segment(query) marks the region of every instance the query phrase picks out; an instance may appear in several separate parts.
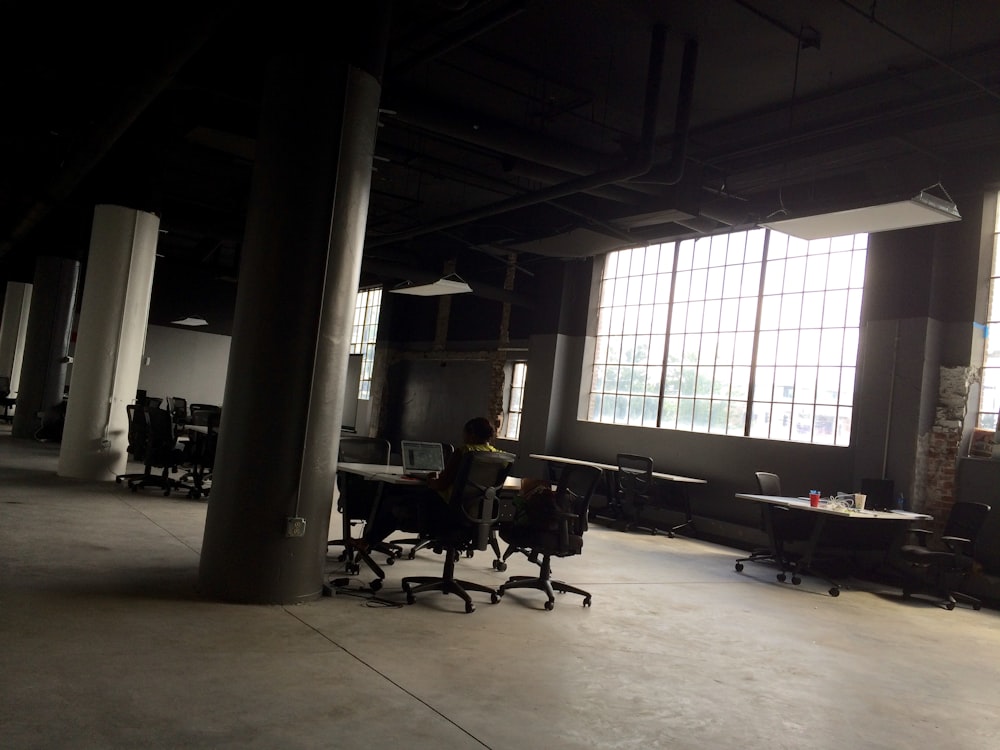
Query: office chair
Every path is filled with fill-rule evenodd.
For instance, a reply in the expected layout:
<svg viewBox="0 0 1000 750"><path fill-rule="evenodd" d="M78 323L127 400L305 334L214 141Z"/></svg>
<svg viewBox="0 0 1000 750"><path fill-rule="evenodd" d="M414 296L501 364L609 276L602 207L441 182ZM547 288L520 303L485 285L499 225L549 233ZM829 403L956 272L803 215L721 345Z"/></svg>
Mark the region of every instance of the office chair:
<svg viewBox="0 0 1000 750"><path fill-rule="evenodd" d="M500 525L500 536L510 545L504 554L503 561L515 552L522 552L533 563L539 566L538 576L512 576L497 589L501 598L509 589L520 588L536 589L546 593L545 610L552 610L555 602L554 591L575 593L583 597L583 606L591 606L591 593L552 577L551 557L563 558L580 554L583 546L583 534L587 531L590 500L603 472L599 467L579 465L566 465L561 474L557 488L554 492L542 492L535 496L528 506L523 522Z"/></svg>
<svg viewBox="0 0 1000 750"><path fill-rule="evenodd" d="M178 485L188 487L188 497L196 499L209 496L211 489L211 483L218 440L218 431L221 418L221 410L213 409L196 409L191 412L183 428L188 434L183 463L187 470L177 481ZM188 430L188 426L205 428L205 432L198 430Z"/></svg>
<svg viewBox="0 0 1000 750"><path fill-rule="evenodd" d="M369 555L372 550L386 552L391 560L402 554L402 549L381 542L370 549L353 533L354 526L363 526L370 518L378 489L378 483L368 481L357 475L337 472L338 495L337 508L342 515L343 537L329 540L326 546L343 546L344 550L338 559L346 563L345 568L348 575L356 575L360 570L359 561L364 561L378 576L378 583L373 584L372 589L378 589L385 574ZM338 462L343 462L388 465L391 449L389 441L378 438L342 436L339 443Z"/></svg>
<svg viewBox="0 0 1000 750"><path fill-rule="evenodd" d="M781 570L778 575L778 580L783 582L786 577L785 572L788 568L778 550L770 547L758 547L751 550L749 555L735 561L734 567L737 572L742 572L745 562L764 562L778 565ZM782 496L780 477L776 474L768 472L755 472L759 495ZM769 539L772 543L781 543L774 536L770 528L774 518L771 506L761 503L759 528L768 535Z"/></svg>
<svg viewBox="0 0 1000 750"><path fill-rule="evenodd" d="M145 456L148 447L147 443L148 427L145 415L145 407L141 404L126 404L126 409L128 421L127 446L127 453L131 456L133 461L145 463ZM146 473L124 473L115 476L115 481L120 484L123 480L129 482L142 479Z"/></svg>
<svg viewBox="0 0 1000 750"><path fill-rule="evenodd" d="M164 496L169 496L170 492L181 487L178 481L169 475L174 472L184 459L184 452L178 447L171 416L166 410L155 408L143 409L147 425L147 433L146 452L144 457L145 471L141 477L129 480L128 485L133 492L145 487L162 487ZM154 474L153 469L163 469L159 474Z"/></svg>
<svg viewBox="0 0 1000 750"><path fill-rule="evenodd" d="M647 523L643 518L643 513L652 500L653 492L653 461L651 457L625 453L618 453L617 458L617 467L614 500L621 530L646 529L656 536L657 530L655 526Z"/></svg>
<svg viewBox="0 0 1000 750"><path fill-rule="evenodd" d="M10 377L4 376L0 378L0 404L3 408L3 412L0 416L0 420L8 423L12 422L13 417L9 412L10 407L15 405L16 399L9 397L10 391Z"/></svg>
<svg viewBox="0 0 1000 750"><path fill-rule="evenodd" d="M505 452L472 451L463 456L451 493L450 501L429 518L429 530L433 540L431 547L437 552L445 552L444 568L441 576L420 576L404 577L401 584L409 605L414 603L416 594L428 591L439 591L445 594L454 594L465 600L465 613L471 613L475 609L469 591L489 593L493 604L499 601L497 589L478 583L456 579L453 572L462 552L468 550L484 550L488 548L490 531L499 518L499 494L516 456Z"/></svg>
<svg viewBox="0 0 1000 750"><path fill-rule="evenodd" d="M181 428L188 424L190 415L189 413L187 399L180 397L167 397L168 409L174 421L175 427Z"/></svg>
<svg viewBox="0 0 1000 750"><path fill-rule="evenodd" d="M981 609L981 600L957 590L973 569L975 562L973 555L977 539L991 508L989 504L974 502L957 502L952 506L936 549L927 544L933 532L925 529L914 528L909 531L916 535L916 544L903 545L898 553L901 560L909 564L911 574L902 589L904 597L908 598L917 592L939 597L946 610L953 610L958 600L970 604L976 610Z"/></svg>

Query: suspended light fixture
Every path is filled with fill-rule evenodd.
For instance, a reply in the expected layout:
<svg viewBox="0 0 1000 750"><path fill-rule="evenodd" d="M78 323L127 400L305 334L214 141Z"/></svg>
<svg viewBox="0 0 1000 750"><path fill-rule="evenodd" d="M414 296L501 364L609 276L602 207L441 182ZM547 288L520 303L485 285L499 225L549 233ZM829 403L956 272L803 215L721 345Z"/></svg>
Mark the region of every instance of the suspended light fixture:
<svg viewBox="0 0 1000 750"><path fill-rule="evenodd" d="M439 296L472 292L471 287L456 274L449 274L432 283L415 285L412 281L405 281L391 289L391 293L405 294L417 296Z"/></svg>
<svg viewBox="0 0 1000 750"><path fill-rule="evenodd" d="M802 239L810 240L862 233L872 233L924 226L962 220L956 205L940 183L934 186L920 191L916 196L908 200L811 216L785 218L762 222L762 226ZM928 192L936 188L944 194L944 199Z"/></svg>
<svg viewBox="0 0 1000 750"><path fill-rule="evenodd" d="M176 320L171 321L171 324L193 327L203 326L208 325L207 320L202 317L195 315L197 316L189 316Z"/></svg>

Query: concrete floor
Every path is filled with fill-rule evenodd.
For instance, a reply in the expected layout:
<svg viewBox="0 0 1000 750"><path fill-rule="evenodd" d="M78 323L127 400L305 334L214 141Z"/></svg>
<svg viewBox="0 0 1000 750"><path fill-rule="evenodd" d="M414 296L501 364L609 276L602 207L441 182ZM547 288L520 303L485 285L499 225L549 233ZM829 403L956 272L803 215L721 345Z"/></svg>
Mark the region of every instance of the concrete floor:
<svg viewBox="0 0 1000 750"><path fill-rule="evenodd" d="M776 582L772 569L759 565L734 573L736 550L684 538L671 539L591 528L582 556L557 563L556 574L593 592L593 607L584 609L575 595L559 596L554 611L546 612L540 592L512 591L494 606L482 595L475 613L465 614L458 598L432 593L407 606L398 584L402 575L440 571L440 558L429 551L391 566L378 600L357 590L371 577L353 578L348 592L296 606L245 606L205 601L197 594L197 572L206 505L150 490L134 494L122 485L73 481L56 476L58 445L11 439L9 427L0 428L0 748L488 748L698 748L744 750L758 748L950 748L996 750L1000 741L1000 612L960 608L950 612L880 585L855 583L838 598L828 596L823 582L807 579L798 587ZM460 575L492 584L534 567L515 557L506 573L494 572L489 553L460 562ZM342 564L329 557L330 576L344 575Z"/></svg>

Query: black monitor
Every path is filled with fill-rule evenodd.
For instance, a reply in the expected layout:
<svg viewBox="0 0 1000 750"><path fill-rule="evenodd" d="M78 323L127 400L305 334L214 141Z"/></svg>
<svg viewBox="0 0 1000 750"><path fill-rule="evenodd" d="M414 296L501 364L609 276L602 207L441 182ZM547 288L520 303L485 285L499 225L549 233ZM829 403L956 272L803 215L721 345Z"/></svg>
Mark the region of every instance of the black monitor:
<svg viewBox="0 0 1000 750"><path fill-rule="evenodd" d="M894 495L894 481L889 479L865 478L861 480L860 492L866 495L865 508L873 510L894 510L896 506Z"/></svg>

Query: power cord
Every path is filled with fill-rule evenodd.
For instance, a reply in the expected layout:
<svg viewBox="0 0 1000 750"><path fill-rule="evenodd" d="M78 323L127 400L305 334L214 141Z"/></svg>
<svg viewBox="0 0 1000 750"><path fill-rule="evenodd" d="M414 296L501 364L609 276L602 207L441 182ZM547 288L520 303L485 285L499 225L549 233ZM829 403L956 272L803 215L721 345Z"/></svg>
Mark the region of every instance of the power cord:
<svg viewBox="0 0 1000 750"><path fill-rule="evenodd" d="M377 607L402 608L402 603L378 597L370 587L361 586L353 588L350 585L351 578L332 578L324 588L323 596L349 596L364 599L366 607Z"/></svg>

